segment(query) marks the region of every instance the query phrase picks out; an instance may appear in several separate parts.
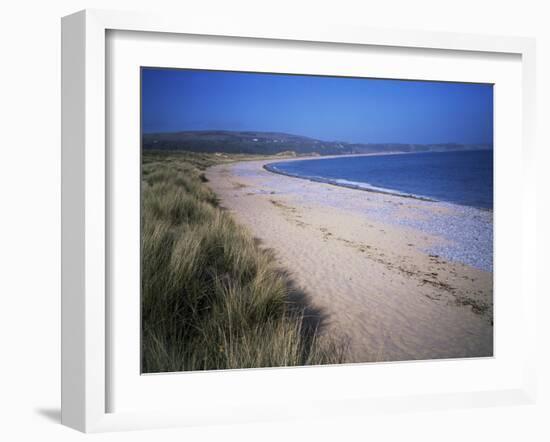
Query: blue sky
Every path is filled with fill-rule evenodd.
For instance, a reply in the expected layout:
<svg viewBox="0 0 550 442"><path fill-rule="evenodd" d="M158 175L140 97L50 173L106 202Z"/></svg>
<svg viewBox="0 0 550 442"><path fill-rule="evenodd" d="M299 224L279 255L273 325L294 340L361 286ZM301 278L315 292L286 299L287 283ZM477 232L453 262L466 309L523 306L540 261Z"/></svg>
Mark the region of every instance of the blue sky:
<svg viewBox="0 0 550 442"><path fill-rule="evenodd" d="M438 82L269 74L215 71L143 68L142 73L142 129L144 133L200 130L275 131L307 136L323 140L369 143L393 142L406 143L493 143L493 90L492 85Z"/></svg>

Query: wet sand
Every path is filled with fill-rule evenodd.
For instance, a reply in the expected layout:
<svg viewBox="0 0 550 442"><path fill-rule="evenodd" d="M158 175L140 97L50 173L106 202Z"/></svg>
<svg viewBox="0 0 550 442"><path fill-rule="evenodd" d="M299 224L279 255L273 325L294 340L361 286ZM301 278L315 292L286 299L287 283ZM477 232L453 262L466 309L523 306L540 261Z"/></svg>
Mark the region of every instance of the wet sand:
<svg viewBox="0 0 550 442"><path fill-rule="evenodd" d="M348 362L364 362L492 356L493 350L492 274L485 265L474 267L458 253L468 241L478 240L471 235L447 235L448 231L483 227L492 221L492 214L450 204L430 202L352 189L275 174L262 168L269 161L251 161L211 167L206 173L210 186L218 195L222 205L266 247L272 249L281 267L287 271L300 289L306 293L314 305L326 313L325 324L321 332L345 339L349 344ZM475 252L488 254L486 249Z"/></svg>

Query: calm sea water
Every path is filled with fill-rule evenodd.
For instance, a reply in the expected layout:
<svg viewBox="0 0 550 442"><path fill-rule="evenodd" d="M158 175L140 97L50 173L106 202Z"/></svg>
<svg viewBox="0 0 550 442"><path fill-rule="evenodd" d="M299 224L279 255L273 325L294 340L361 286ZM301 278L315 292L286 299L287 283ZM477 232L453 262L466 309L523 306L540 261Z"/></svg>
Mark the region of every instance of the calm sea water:
<svg viewBox="0 0 550 442"><path fill-rule="evenodd" d="M350 187L367 189L454 203L463 205L489 209L493 209L493 151L463 151L461 152L436 152L393 155L345 157L338 158L305 160L272 163L268 166L275 171L304 178Z"/></svg>

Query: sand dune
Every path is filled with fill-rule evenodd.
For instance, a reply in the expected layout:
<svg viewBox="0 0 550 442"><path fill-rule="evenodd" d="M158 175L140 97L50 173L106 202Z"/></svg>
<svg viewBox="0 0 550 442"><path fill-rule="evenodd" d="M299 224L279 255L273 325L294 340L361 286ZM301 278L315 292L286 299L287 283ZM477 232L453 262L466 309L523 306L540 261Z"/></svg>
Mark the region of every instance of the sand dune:
<svg viewBox="0 0 550 442"><path fill-rule="evenodd" d="M248 227L264 246L273 249L282 268L287 270L301 289L310 297L313 304L328 314L322 332L341 336L349 341L349 362L358 362L492 356L493 350L492 299L492 273L450 260L430 251L450 240L408 221L426 220L426 225L434 223L444 224L452 219L455 223L470 213L450 204L435 203L350 189L273 174L261 168L267 161L254 161L212 167L206 173L211 188L219 195L222 206L231 211L238 222Z"/></svg>

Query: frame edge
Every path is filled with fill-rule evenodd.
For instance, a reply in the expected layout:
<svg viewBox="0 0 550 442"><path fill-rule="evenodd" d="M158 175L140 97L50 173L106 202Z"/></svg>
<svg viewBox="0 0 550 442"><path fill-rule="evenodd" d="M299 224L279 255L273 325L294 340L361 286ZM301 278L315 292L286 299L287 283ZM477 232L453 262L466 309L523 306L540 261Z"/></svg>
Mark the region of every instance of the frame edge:
<svg viewBox="0 0 550 442"><path fill-rule="evenodd" d="M61 263L62 318L61 337L61 420L62 424L83 432L93 431L105 416L106 375L105 364L105 323L105 120L98 115L98 110L105 109L105 26L87 11L83 10L62 18L61 29L62 60L61 65L62 78L61 111L62 122L61 243L62 258Z"/></svg>
<svg viewBox="0 0 550 442"><path fill-rule="evenodd" d="M61 99L62 134L61 163L62 174L61 183L61 213L62 217L61 238L61 292L62 296L61 311L62 320L61 331L61 423L77 430L84 431L86 406L85 401L85 307L85 293L84 288L85 278L84 263L85 214L84 207L85 125L84 113L85 101L85 11L80 11L62 19L61 26L62 59L61 64L61 82L62 86Z"/></svg>

